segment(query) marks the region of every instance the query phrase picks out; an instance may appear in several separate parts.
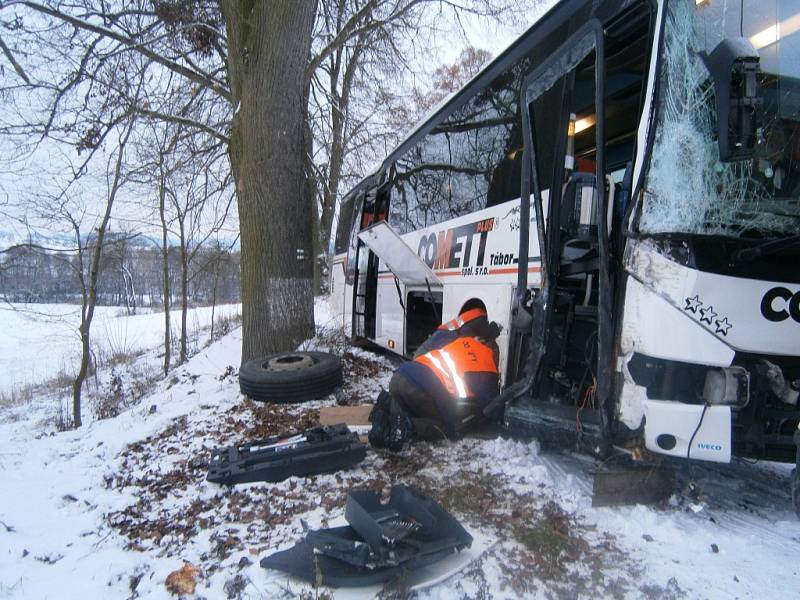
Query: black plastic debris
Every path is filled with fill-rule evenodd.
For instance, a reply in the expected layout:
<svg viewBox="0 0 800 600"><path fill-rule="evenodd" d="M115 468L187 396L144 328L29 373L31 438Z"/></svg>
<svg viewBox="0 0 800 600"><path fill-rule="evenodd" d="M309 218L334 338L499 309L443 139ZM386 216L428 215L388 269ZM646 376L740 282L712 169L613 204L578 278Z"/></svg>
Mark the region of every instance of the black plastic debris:
<svg viewBox="0 0 800 600"><path fill-rule="evenodd" d="M288 550L276 553L262 559L260 563L262 567L281 571L313 583L321 579L323 584L333 587L358 587L384 583L416 569L433 564L460 550L472 546L472 537L457 520L434 501L417 490L404 486L394 486L387 502L382 504L379 493L369 490L354 490L349 493L345 513L349 526L310 531L304 540Z"/></svg>
<svg viewBox="0 0 800 600"><path fill-rule="evenodd" d="M303 476L327 473L349 468L361 462L366 457L366 445L360 442L357 434L349 431L345 424L314 428L303 432L267 438L247 444L229 447L214 453L211 459L207 477L208 481L227 485L250 482L279 482L291 476Z"/></svg>

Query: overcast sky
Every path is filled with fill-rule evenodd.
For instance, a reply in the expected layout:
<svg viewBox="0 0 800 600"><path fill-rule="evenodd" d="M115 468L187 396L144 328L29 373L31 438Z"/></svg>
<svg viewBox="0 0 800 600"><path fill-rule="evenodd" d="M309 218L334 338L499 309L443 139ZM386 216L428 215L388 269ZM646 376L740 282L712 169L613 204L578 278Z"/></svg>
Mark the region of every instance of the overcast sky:
<svg viewBox="0 0 800 600"><path fill-rule="evenodd" d="M500 25L483 18L464 16L459 26L453 23L453 35L444 35L438 48L432 48L425 58L425 72L433 72L437 66L453 62L467 45L487 50L495 57L558 0L520 0L519 6L526 5L530 8L522 11L512 22ZM60 144L44 142L26 162L24 170L37 176L26 175L23 179L17 174L22 165L0 169L0 211L20 213L24 208L10 209L4 202L11 202L35 192L59 189L63 177L69 173L69 164L75 151L73 147ZM99 213L106 190L105 177L89 177L73 194L84 204L89 214ZM117 218L112 224L112 230L130 229L142 209L133 207L141 190L126 189L115 211ZM0 218L0 248L25 240L30 232L27 228L7 218ZM57 247L68 242L68 230L57 231L43 226L41 233L54 235L48 242ZM96 171L103 173L102 163L110 157L97 156ZM5 77L15 77L8 64L3 64ZM8 154L8 141L0 140L4 155ZM225 236L235 236L235 219L232 227Z"/></svg>

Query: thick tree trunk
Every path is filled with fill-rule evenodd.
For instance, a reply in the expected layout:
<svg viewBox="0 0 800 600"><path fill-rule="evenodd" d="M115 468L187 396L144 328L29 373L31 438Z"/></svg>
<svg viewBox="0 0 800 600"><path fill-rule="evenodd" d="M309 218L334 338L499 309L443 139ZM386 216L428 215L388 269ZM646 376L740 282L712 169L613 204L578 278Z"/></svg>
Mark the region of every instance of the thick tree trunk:
<svg viewBox="0 0 800 600"><path fill-rule="evenodd" d="M230 154L237 194L241 237L241 269L243 336L242 361L277 351L289 350L314 333L312 281L313 277L312 202L307 181L308 175L306 165L310 141L306 132L307 88L305 81L316 4L315 0L273 0L269 2L222 0L229 42L229 74L234 98L238 105L232 124Z"/></svg>

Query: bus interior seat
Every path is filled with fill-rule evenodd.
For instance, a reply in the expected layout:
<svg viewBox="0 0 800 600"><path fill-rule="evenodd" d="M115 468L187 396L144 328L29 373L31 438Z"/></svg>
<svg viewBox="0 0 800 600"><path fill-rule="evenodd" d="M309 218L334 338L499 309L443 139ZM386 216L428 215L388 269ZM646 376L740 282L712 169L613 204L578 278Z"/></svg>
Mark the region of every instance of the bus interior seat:
<svg viewBox="0 0 800 600"><path fill-rule="evenodd" d="M594 275L599 269L599 254L597 240L598 231L596 226L589 224L596 220L594 214L596 198L595 186L592 185L591 206L583 209L583 218L574 219L577 204L565 195L562 205L562 234L573 236L563 241L560 272L560 279L563 286L572 290L576 298L576 306L589 306L592 300L593 290L596 286L596 279ZM607 204L606 218L607 222L607 232L611 231L616 193L617 189L612 177L608 174L606 178ZM582 172L578 178L571 174L570 179L581 180L586 184L594 183L594 175Z"/></svg>
<svg viewBox="0 0 800 600"><path fill-rule="evenodd" d="M596 192L592 193L590 206L586 207L581 206L580 210L583 214L576 218L575 213L577 212L575 200L567 195L570 183L583 183L584 189L589 183L595 188L593 174L577 171L571 175L565 187L565 192L562 202L561 223L562 235L569 236L563 243L562 263L576 260L582 257L596 245L597 235L595 208L594 204L597 200ZM606 182L607 206L606 215L607 233L610 233L612 229L617 186L610 175L606 175ZM585 201L581 198L581 204Z"/></svg>

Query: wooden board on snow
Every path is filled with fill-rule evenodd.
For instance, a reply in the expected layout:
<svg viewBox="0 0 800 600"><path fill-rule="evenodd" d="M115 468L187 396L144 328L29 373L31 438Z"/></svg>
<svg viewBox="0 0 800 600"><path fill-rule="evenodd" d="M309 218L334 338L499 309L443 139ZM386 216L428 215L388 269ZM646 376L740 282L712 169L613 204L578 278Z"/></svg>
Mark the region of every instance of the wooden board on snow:
<svg viewBox="0 0 800 600"><path fill-rule="evenodd" d="M320 409L320 415L319 419L320 425L325 426L333 425L343 423L349 426L370 425L369 419L369 415L373 407L371 403L362 405L346 406L334 406L324 407Z"/></svg>
<svg viewBox="0 0 800 600"><path fill-rule="evenodd" d="M621 467L603 468L597 471L594 476L592 499L592 506L597 507L642 504L651 505L666 501L675 489L675 473L673 469L657 466L630 466L626 468Z"/></svg>

